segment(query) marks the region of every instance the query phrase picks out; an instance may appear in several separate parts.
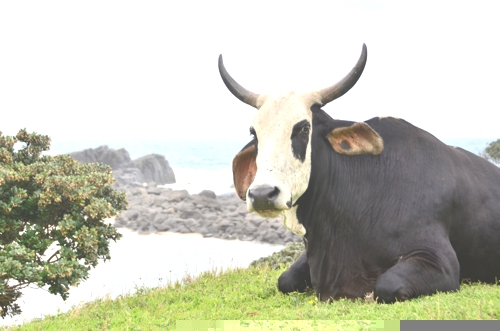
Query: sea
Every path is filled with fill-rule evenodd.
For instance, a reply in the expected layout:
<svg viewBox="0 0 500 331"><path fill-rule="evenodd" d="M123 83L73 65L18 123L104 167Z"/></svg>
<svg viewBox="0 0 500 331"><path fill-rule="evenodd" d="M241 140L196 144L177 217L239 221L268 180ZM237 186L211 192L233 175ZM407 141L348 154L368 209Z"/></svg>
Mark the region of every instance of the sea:
<svg viewBox="0 0 500 331"><path fill-rule="evenodd" d="M169 233L142 235L127 229L118 229L124 236L120 241L110 244L111 260L101 263L89 272L91 277L69 291L69 299L64 301L58 296L50 294L46 289L30 288L23 290L23 295L17 302L23 311L21 315L0 320L0 325L22 324L33 319L40 319L47 315L61 313L86 302L98 299L112 299L122 295L131 294L143 287L156 287L180 280L187 275L195 276L204 271L214 270L223 271L229 268L246 267L252 261L281 250L285 246L209 238L204 238L198 234L185 234ZM129 153L132 160L152 153L164 155L175 173L177 183L164 186L176 189L186 189L192 194L208 189L219 195L232 192L232 159L248 141L226 140L176 140L160 141L146 140L130 142L109 142L87 140L74 142L64 141L53 141L48 155L64 154L105 145L114 149L125 148ZM468 139L458 138L443 140L446 144L463 148L475 154L480 153L493 139Z"/></svg>
<svg viewBox="0 0 500 331"><path fill-rule="evenodd" d="M48 155L64 154L105 145L114 149L123 148L128 151L132 160L153 153L164 155L168 161L176 176L176 184L165 186L175 189L186 189L191 194L198 193L202 190L207 189L213 190L217 195L232 192L232 159L250 140L225 140L141 140L125 142L81 141L53 141ZM451 146L460 147L477 155L485 149L495 139L479 138L452 138L441 140L446 144Z"/></svg>

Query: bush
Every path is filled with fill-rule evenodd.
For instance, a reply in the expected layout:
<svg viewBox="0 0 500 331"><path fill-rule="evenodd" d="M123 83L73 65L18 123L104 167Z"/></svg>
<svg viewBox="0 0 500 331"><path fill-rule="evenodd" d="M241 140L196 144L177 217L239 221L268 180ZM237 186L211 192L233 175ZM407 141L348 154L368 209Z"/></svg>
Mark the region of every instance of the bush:
<svg viewBox="0 0 500 331"><path fill-rule="evenodd" d="M488 158L494 162L495 163L500 163L500 139L490 143L488 147L486 147L485 152L488 156Z"/></svg>
<svg viewBox="0 0 500 331"><path fill-rule="evenodd" d="M50 293L58 294L66 300L70 286L77 286L81 280L87 279L89 269L97 265L99 259L110 260L109 247L110 239L115 241L121 237L114 227L104 222L105 219L116 215L127 207L125 193L115 191L111 186L114 181L110 167L98 163L80 164L68 155L42 156L42 152L49 150L50 137L21 131L14 137L0 135L0 316L15 315L21 312L20 308L15 302L21 295L21 289L33 283L40 287L47 285ZM15 143L25 144L15 152Z"/></svg>
<svg viewBox="0 0 500 331"><path fill-rule="evenodd" d="M280 266L283 265L287 268L291 266L295 262L305 249L305 245L301 242L297 243L293 241L292 243L288 243L286 247L282 250L278 252L274 253L270 256L261 258L250 263L250 267L255 267L262 266L266 265L273 270L277 270L280 269Z"/></svg>

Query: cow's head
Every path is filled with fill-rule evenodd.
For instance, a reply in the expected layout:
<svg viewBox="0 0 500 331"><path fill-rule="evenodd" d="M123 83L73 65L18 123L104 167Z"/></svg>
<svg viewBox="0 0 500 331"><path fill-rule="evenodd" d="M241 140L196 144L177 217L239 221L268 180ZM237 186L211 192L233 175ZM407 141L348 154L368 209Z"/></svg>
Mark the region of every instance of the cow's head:
<svg viewBox="0 0 500 331"><path fill-rule="evenodd" d="M234 186L240 198L246 200L248 211L255 212L264 217L274 217L286 210L290 210L308 187L311 169L311 152L312 116L311 105L324 105L341 96L354 86L364 69L367 57L366 45L363 45L362 53L356 65L347 76L333 86L317 91L302 93L292 92L277 96L255 94L247 90L236 82L228 73L223 65L222 56L219 57L219 71L226 86L238 99L258 109L250 129L254 139L237 154L233 161ZM333 130L327 137L335 151L344 154L355 154L371 149L372 154L381 153L382 144L372 143L378 136L369 126L358 122L355 126L341 130Z"/></svg>

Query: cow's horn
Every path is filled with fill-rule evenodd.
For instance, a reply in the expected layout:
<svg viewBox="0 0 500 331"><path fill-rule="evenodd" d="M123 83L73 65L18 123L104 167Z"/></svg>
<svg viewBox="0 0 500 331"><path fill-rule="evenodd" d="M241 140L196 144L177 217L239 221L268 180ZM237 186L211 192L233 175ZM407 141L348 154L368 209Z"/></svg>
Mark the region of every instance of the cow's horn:
<svg viewBox="0 0 500 331"><path fill-rule="evenodd" d="M235 81L229 74L225 68L223 62L222 55L219 56L218 65L220 74L226 86L233 95L243 102L253 107L257 108L257 100L259 95L247 90Z"/></svg>
<svg viewBox="0 0 500 331"><path fill-rule="evenodd" d="M348 75L334 85L319 91L320 97L321 95L322 105L326 105L326 104L343 95L351 89L355 84L361 75L364 69L366 63L367 57L367 49L365 44L363 44L361 56L360 57L354 68L350 71Z"/></svg>

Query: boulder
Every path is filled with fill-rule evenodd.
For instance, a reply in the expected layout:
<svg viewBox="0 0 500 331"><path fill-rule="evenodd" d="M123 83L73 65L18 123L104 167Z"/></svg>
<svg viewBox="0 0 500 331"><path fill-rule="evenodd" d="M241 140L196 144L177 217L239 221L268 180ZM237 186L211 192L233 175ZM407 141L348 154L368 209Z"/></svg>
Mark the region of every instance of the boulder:
<svg viewBox="0 0 500 331"><path fill-rule="evenodd" d="M82 163L86 163L99 162L111 166L112 169L117 169L131 162L130 154L124 149L115 150L105 145L94 149L86 149L82 151L70 153L69 155L76 160Z"/></svg>
<svg viewBox="0 0 500 331"><path fill-rule="evenodd" d="M187 190L173 190L175 191L171 191L169 195L167 197L167 201L172 202L178 202L184 200L189 197L189 194Z"/></svg>
<svg viewBox="0 0 500 331"><path fill-rule="evenodd" d="M176 182L174 173L168 162L163 155L155 154L151 154L139 158L130 162L127 166L129 168L136 168L140 170L143 175L144 182L154 182L161 185L166 184L171 184Z"/></svg>
<svg viewBox="0 0 500 331"><path fill-rule="evenodd" d="M201 196L202 196L213 199L216 199L216 195L213 191L209 190L204 190L198 194Z"/></svg>
<svg viewBox="0 0 500 331"><path fill-rule="evenodd" d="M113 170L113 175L117 184L122 185L130 185L136 187L143 187L142 183L144 182L144 177L140 169L136 168L123 168L119 169Z"/></svg>
<svg viewBox="0 0 500 331"><path fill-rule="evenodd" d="M190 219L188 218L197 219L204 219L204 216L200 211L196 210L185 210L180 212L180 217L184 219Z"/></svg>
<svg viewBox="0 0 500 331"><path fill-rule="evenodd" d="M167 160L162 155L154 154L147 155L132 161L128 152L124 148L116 150L105 145L94 149L90 148L68 154L81 163L87 163L98 162L111 166L116 183L115 186L120 187L126 186L137 187L143 186L143 183L148 182L148 188L152 194L159 194L160 190L155 189L157 184L168 184L175 183L175 175Z"/></svg>

